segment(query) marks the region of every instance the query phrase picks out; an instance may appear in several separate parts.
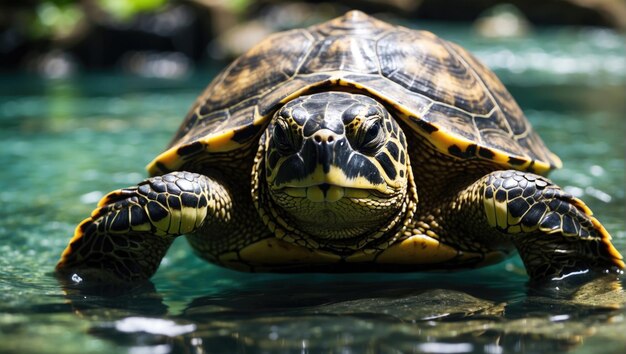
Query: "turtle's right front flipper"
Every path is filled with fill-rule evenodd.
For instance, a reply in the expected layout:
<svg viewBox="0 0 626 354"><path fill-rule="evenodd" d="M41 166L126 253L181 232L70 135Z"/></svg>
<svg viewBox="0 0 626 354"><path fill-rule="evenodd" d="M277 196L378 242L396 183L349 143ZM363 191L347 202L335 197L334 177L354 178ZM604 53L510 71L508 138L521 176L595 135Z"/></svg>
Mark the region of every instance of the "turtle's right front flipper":
<svg viewBox="0 0 626 354"><path fill-rule="evenodd" d="M193 232L206 222L214 218L228 218L231 205L230 196L223 186L206 176L185 172L174 172L166 175L149 178L136 186L111 192L102 199L90 217L86 219L76 228L74 236L63 253L56 269L61 274L77 274L83 278L105 281L123 281L146 280L154 274L166 252L176 236Z"/></svg>

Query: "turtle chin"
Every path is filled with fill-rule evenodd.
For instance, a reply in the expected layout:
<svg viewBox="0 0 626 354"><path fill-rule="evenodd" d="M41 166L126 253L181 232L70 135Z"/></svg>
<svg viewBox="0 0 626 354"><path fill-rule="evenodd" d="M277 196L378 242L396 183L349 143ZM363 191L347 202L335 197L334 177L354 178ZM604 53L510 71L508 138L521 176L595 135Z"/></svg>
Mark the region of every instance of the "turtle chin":
<svg viewBox="0 0 626 354"><path fill-rule="evenodd" d="M406 197L406 191L402 190L392 194L386 194L374 189L353 188L325 183L314 185L298 187L270 188L270 195L285 222L318 241L347 240L377 232L384 225L401 209Z"/></svg>

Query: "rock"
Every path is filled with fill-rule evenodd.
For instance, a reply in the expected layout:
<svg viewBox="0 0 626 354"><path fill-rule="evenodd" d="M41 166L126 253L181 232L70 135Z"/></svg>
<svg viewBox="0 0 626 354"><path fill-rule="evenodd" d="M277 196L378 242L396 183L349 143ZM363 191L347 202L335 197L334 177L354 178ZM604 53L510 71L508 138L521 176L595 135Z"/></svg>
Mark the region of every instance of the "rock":
<svg viewBox="0 0 626 354"><path fill-rule="evenodd" d="M501 38L522 37L526 35L530 32L531 25L520 10L514 6L509 4L500 4L484 12L475 22L473 26L475 31L481 36L489 38Z"/></svg>

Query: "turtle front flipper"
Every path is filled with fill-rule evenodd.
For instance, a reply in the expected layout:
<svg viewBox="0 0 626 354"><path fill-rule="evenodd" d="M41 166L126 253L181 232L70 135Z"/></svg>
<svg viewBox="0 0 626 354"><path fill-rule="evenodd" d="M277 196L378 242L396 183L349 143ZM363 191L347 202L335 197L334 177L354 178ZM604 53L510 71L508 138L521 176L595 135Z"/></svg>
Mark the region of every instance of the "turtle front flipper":
<svg viewBox="0 0 626 354"><path fill-rule="evenodd" d="M60 274L77 274L82 278L94 279L100 281L125 281L146 280L154 274L166 252L176 236L193 232L210 218L225 218L230 205L230 198L223 186L206 176L185 172L175 172L147 179L136 186L111 192L102 199L90 216L77 226L74 236L63 253L56 269Z"/></svg>
<svg viewBox="0 0 626 354"><path fill-rule="evenodd" d="M585 271L589 269L604 270L615 268L624 268L623 258L611 243L611 236L582 201L567 193L544 177L530 173L513 170L493 172L482 178L462 192L458 200L464 200L475 205L474 211L483 210L482 215L491 229L511 236L529 274L533 280L545 280L556 279L573 272Z"/></svg>

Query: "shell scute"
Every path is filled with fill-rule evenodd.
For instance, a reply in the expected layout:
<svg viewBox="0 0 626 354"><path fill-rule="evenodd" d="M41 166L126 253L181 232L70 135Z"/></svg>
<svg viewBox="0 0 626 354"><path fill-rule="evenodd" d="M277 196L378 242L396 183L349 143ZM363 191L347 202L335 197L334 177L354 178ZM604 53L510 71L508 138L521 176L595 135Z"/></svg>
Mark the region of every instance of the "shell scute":
<svg viewBox="0 0 626 354"><path fill-rule="evenodd" d="M207 116L198 116L198 114L192 114L192 119L189 120L189 125L180 131L183 135L175 137L175 140L182 145L196 141L202 137L216 130L221 125L229 119L230 115L228 110L219 110L206 115ZM189 129L188 127L193 127L193 129Z"/></svg>
<svg viewBox="0 0 626 354"><path fill-rule="evenodd" d="M365 73L371 74L378 73L378 64L376 60L376 52L375 43L372 39L358 37L333 36L318 41L302 66L300 74L306 74L344 70L347 71Z"/></svg>
<svg viewBox="0 0 626 354"><path fill-rule="evenodd" d="M504 133L508 136L512 136L513 134L511 130L510 124L508 124L507 120L503 113L499 110L494 110L488 115L477 115L473 117L474 124L479 132L487 131L492 130L496 130Z"/></svg>
<svg viewBox="0 0 626 354"><path fill-rule="evenodd" d="M311 32L319 33L322 37L331 36L337 36L341 35L346 36L353 36L366 35L372 37L376 37L388 30L394 29L394 26L370 16L360 11L349 11L344 15L312 27L310 28Z"/></svg>
<svg viewBox="0 0 626 354"><path fill-rule="evenodd" d="M378 75L370 75L348 74L343 76L340 84L355 87L369 93L374 96L385 101L386 104L403 112L409 112L415 116L423 116L433 104L433 100L422 94L408 90L400 85L392 83L394 82Z"/></svg>
<svg viewBox="0 0 626 354"><path fill-rule="evenodd" d="M428 112L423 117L423 119L439 129L443 129L452 133L463 137L469 140L479 142L480 138L479 132L473 124L468 124L468 122L472 122L472 116L460 110L453 107L438 104L434 104Z"/></svg>
<svg viewBox="0 0 626 354"><path fill-rule="evenodd" d="M522 110L496 75L470 53L463 48L453 43L449 43L451 49L470 67L476 72L480 74L481 83L486 89L499 109L504 114L513 134L516 135L523 134L529 130L529 122L525 119L519 119L524 116Z"/></svg>
<svg viewBox="0 0 626 354"><path fill-rule="evenodd" d="M276 110L278 105L302 94L305 92L315 88L321 88L325 86L332 86L331 79L332 75L326 73L322 73L318 75L297 76L290 80L280 85L262 97L259 101L259 115L264 117Z"/></svg>
<svg viewBox="0 0 626 354"><path fill-rule="evenodd" d="M487 114L493 108L493 104L470 71L448 48L444 41L436 37L431 33L422 31L398 30L386 35L378 41L377 46L382 75L409 90L418 93L435 101L454 106L474 114Z"/></svg>
<svg viewBox="0 0 626 354"><path fill-rule="evenodd" d="M301 95L330 90L361 92L382 102L415 133L426 137L439 151L461 158L480 158L490 160L509 168L532 170L542 173L561 165L560 160L547 149L507 90L493 73L463 48L439 38L433 34L390 25L359 12L350 12L342 17L305 29L287 31L270 36L228 66L207 88L194 105L170 145L170 149L158 156L148 168L152 174L168 172L176 169L199 154L198 146L184 147L199 141L207 153L237 149L248 149L275 111L283 104Z"/></svg>
<svg viewBox="0 0 626 354"><path fill-rule="evenodd" d="M481 135L482 139L489 142L489 146L507 154L510 156L518 156L519 152L525 149L516 141L511 139L511 136L504 131L500 130L492 129L481 131ZM530 158L527 156L521 156L517 158L527 161Z"/></svg>
<svg viewBox="0 0 626 354"><path fill-rule="evenodd" d="M210 95L206 95L205 105L210 109L230 107L242 101L242 99L260 95L292 77L296 72L313 40L308 32L303 30L293 30L288 32L272 35L254 47L244 55L233 62L220 77L217 86L210 90Z"/></svg>

